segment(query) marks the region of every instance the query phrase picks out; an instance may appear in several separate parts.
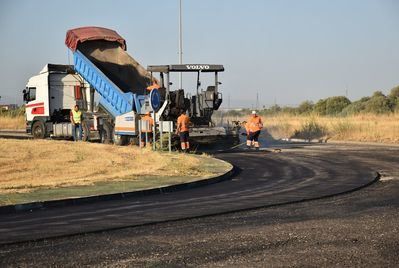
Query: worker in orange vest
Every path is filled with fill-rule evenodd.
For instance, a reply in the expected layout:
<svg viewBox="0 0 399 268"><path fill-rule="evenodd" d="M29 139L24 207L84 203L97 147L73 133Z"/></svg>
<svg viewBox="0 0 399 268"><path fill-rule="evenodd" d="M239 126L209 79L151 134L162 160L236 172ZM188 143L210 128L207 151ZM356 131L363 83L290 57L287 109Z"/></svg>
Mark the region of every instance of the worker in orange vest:
<svg viewBox="0 0 399 268"><path fill-rule="evenodd" d="M141 118L142 123L141 136L141 147L145 147L146 145L146 133L149 142L152 143L153 131L154 121L150 114L150 112L148 112L143 116Z"/></svg>
<svg viewBox="0 0 399 268"><path fill-rule="evenodd" d="M182 111L181 115L178 117L177 121L177 125L176 134L179 134L180 138L181 145L181 149L185 152L186 152L190 149L189 138L189 127L191 124L189 117L187 116L185 111Z"/></svg>
<svg viewBox="0 0 399 268"><path fill-rule="evenodd" d="M252 145L254 146L256 150L259 150L259 141L258 141L261 129L263 128L263 125L261 117L257 115L256 111L252 111L252 113L245 126L247 134L247 148L250 149Z"/></svg>

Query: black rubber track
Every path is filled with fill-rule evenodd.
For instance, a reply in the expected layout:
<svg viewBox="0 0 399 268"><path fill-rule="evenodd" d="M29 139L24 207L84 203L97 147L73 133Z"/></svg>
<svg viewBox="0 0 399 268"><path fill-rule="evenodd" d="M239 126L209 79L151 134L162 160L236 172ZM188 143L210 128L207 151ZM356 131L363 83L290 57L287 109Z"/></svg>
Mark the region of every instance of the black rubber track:
<svg viewBox="0 0 399 268"><path fill-rule="evenodd" d="M324 197L351 191L372 183L383 166L398 163L398 148L392 148L392 154L386 152L387 147L383 147L385 159L379 158L377 148L373 154L366 148L361 149L357 146L318 145L301 148L291 149L284 149L282 153L273 153L269 151L251 152L234 152L217 154L217 157L232 162L240 171L230 180L215 184L180 192L114 201L105 201L91 204L81 205L30 212L24 212L1 216L0 223L0 244L4 244L39 239L127 227L194 217L218 214L259 207L263 207Z"/></svg>

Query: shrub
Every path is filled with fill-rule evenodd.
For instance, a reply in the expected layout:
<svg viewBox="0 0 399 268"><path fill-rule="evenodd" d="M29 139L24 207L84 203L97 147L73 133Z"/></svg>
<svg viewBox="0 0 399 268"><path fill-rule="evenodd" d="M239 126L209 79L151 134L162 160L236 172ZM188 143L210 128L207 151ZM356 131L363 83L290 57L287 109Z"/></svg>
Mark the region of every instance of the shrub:
<svg viewBox="0 0 399 268"><path fill-rule="evenodd" d="M297 138L301 138L307 140L317 139L321 138L326 135L327 131L326 127L317 122L315 118L311 117L301 124L301 126L299 130L295 130L294 136L292 137Z"/></svg>

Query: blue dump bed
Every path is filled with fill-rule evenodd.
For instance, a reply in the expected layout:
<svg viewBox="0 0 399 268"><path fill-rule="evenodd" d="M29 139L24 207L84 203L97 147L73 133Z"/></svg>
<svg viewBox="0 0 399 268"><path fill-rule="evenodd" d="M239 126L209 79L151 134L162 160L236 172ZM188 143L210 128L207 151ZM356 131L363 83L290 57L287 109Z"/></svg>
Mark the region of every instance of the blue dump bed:
<svg viewBox="0 0 399 268"><path fill-rule="evenodd" d="M114 117L133 110L139 112L144 100L144 95L147 93L146 88L154 80L149 72L144 68L126 52L126 41L119 34L112 30L99 27L83 27L72 29L67 32L65 43L73 52L75 70L96 90L101 97L100 104Z"/></svg>
<svg viewBox="0 0 399 268"><path fill-rule="evenodd" d="M100 104L114 117L133 110L135 107L135 100L136 96L131 92L124 92L114 83L98 68L85 56L78 50L73 53L74 63L74 67L76 71L94 88L101 97L100 100Z"/></svg>

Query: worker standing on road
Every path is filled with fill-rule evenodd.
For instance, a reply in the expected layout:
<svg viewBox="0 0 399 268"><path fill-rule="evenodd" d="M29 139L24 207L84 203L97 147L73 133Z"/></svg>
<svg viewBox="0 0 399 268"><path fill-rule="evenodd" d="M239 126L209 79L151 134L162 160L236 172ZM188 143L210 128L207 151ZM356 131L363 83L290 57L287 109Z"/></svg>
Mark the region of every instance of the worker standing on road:
<svg viewBox="0 0 399 268"><path fill-rule="evenodd" d="M176 134L179 134L180 138L181 146L181 150L182 148L183 152L187 152L190 148L189 139L189 127L191 124L189 117L187 116L185 111L182 111L181 115L178 117L177 121L177 125Z"/></svg>
<svg viewBox="0 0 399 268"><path fill-rule="evenodd" d="M146 146L146 135L149 142L152 143L153 131L154 121L152 117L151 116L150 112L148 112L143 116L141 118L142 123L141 136L141 146L142 148Z"/></svg>
<svg viewBox="0 0 399 268"><path fill-rule="evenodd" d="M79 109L79 105L75 105L73 109L71 110L70 115L70 120L72 124L72 130L74 141L82 140L83 129L82 128L82 113ZM78 135L76 135L76 130L78 130Z"/></svg>
<svg viewBox="0 0 399 268"><path fill-rule="evenodd" d="M252 113L245 126L247 134L247 148L250 149L252 145L253 146L254 146L256 150L259 150L259 141L258 141L261 129L263 128L263 125L261 117L257 115L256 111L252 111Z"/></svg>

